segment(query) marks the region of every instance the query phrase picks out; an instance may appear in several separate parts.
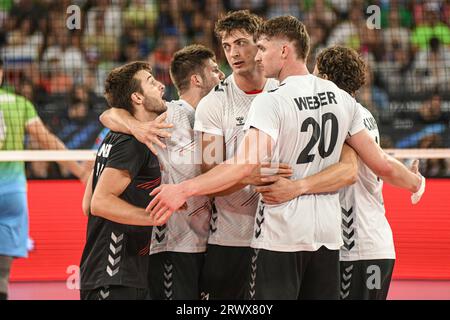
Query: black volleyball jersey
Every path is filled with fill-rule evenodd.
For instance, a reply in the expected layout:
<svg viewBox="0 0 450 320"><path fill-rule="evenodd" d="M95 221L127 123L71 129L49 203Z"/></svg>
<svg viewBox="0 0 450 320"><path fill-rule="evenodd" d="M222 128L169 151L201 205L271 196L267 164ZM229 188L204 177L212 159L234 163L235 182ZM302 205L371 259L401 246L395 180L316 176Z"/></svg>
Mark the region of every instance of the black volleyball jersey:
<svg viewBox="0 0 450 320"><path fill-rule="evenodd" d="M110 285L119 285L140 288L147 288L148 259L152 227L145 227L120 224L89 213L86 242L80 265L80 283L82 291ZM141 143L132 136L118 133L110 132L105 138L98 151L95 163L92 188L94 192L97 183L104 169L108 167L128 171L131 178L131 182L119 197L125 201L138 207L145 208L153 198L148 195L152 190L160 185L161 180L160 169L158 160L145 145Z"/></svg>

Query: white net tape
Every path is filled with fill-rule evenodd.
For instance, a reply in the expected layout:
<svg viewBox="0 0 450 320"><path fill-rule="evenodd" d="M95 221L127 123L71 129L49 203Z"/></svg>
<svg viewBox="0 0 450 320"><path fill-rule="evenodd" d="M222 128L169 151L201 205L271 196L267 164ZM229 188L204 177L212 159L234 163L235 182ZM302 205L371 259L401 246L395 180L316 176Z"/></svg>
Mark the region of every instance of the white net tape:
<svg viewBox="0 0 450 320"><path fill-rule="evenodd" d="M0 151L0 162L11 161L24 161L28 162L37 161L84 161L95 160L96 150L73 150L57 151L47 150L43 151L39 150L26 150L24 151ZM401 159L450 159L450 149L385 149L386 152L396 158Z"/></svg>

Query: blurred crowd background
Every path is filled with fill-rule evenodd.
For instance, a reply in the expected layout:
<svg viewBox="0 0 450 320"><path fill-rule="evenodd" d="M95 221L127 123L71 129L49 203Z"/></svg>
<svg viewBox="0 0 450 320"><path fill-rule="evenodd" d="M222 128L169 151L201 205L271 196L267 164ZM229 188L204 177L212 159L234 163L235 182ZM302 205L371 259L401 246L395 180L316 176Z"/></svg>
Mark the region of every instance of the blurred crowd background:
<svg viewBox="0 0 450 320"><path fill-rule="evenodd" d="M4 61L5 77L3 86L26 97L33 103L44 122L71 149L91 149L102 128L97 116L107 107L103 95L103 83L109 71L116 66L132 60L147 60L152 64L155 76L166 85L166 99L176 99L177 93L171 82L168 71L171 58L174 52L187 44L201 43L214 49L222 69L228 75L230 71L220 45L214 35L214 23L221 15L231 10L246 9L267 18L288 14L298 17L305 23L311 36L312 48L308 64L312 72L316 54L325 47L336 44L349 46L359 51L368 62L367 83L359 92L357 99L378 117L383 148L450 148L450 1L390 0L368 1L356 0L144 0L0 0L0 55ZM53 163L35 162L27 166L28 178L58 178L68 176ZM450 176L449 159L424 161L422 171L428 176ZM81 29L69 30L66 25L68 7L74 4L81 8ZM366 12L368 5L378 5L381 10L380 30L367 28L367 20L371 15ZM33 148L33 141L28 141L28 147Z"/></svg>

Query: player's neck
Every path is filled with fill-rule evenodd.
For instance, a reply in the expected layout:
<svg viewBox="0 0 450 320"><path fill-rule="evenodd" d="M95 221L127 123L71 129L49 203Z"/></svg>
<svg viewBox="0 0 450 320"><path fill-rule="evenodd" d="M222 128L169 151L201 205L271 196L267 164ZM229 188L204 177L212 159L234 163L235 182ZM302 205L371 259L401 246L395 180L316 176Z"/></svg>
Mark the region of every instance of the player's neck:
<svg viewBox="0 0 450 320"><path fill-rule="evenodd" d="M258 91L263 90L266 82L268 80L264 77L263 73L258 70L253 71L255 72L244 73L246 74L241 74L233 73L234 78L235 82L239 89L240 89L245 92Z"/></svg>
<svg viewBox="0 0 450 320"><path fill-rule="evenodd" d="M203 97L201 93L195 90L188 90L180 94L180 99L183 100L195 109L200 101Z"/></svg>
<svg viewBox="0 0 450 320"><path fill-rule="evenodd" d="M299 76L308 75L310 74L305 63L297 61L294 61L290 63L286 63L280 71L278 76L277 78L280 82L284 81L287 77L292 76Z"/></svg>
<svg viewBox="0 0 450 320"><path fill-rule="evenodd" d="M142 108L135 112L133 116L139 121L144 122L151 121L155 120L158 116L159 115L154 112L151 112L147 111Z"/></svg>

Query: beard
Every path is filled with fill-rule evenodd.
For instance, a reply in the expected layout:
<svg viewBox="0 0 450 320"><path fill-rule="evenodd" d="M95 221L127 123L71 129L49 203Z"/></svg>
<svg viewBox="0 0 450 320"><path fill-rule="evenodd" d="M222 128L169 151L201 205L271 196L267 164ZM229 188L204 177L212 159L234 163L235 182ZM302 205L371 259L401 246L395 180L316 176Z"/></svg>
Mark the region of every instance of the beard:
<svg viewBox="0 0 450 320"><path fill-rule="evenodd" d="M157 114L158 116L168 110L165 102L163 99L159 99L154 97L145 96L144 103L145 110L148 112L152 112Z"/></svg>

